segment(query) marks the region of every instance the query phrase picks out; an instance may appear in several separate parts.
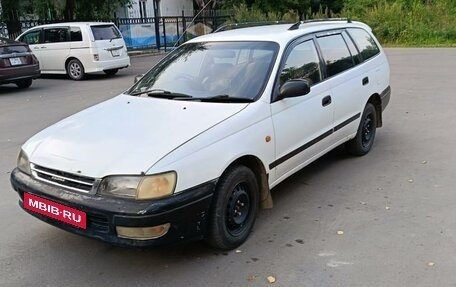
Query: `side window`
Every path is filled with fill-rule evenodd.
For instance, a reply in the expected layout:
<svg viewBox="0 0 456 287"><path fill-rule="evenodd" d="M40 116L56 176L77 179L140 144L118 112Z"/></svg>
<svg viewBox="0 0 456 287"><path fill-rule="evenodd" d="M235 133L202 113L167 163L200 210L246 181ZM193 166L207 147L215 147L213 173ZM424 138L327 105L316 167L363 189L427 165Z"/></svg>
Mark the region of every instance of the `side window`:
<svg viewBox="0 0 456 287"><path fill-rule="evenodd" d="M372 37L364 30L360 28L351 28L347 30L349 31L348 32L353 39L360 52L363 59L366 60L380 53L379 47L377 45Z"/></svg>
<svg viewBox="0 0 456 287"><path fill-rule="evenodd" d="M50 43L67 42L68 40L68 28L47 28L45 29L44 30L44 43Z"/></svg>
<svg viewBox="0 0 456 287"><path fill-rule="evenodd" d="M336 34L334 35L326 36L318 38L318 43L321 49L324 60L326 64L327 70L327 76L330 77L342 72L354 66L353 60L351 55L345 42L341 34Z"/></svg>
<svg viewBox="0 0 456 287"><path fill-rule="evenodd" d="M315 84L321 81L321 72L319 59L318 54L316 50L314 42L312 40L308 40L295 46L292 50L288 56L283 69L280 76L280 83L282 84L288 80L293 79L306 79L311 81L311 84Z"/></svg>
<svg viewBox="0 0 456 287"><path fill-rule="evenodd" d="M40 36L41 30L34 30L36 31L32 31L26 34L21 37L20 41L26 43L30 45L37 44L40 42Z"/></svg>
<svg viewBox="0 0 456 287"><path fill-rule="evenodd" d="M360 55L352 40L346 33L347 32L343 32L343 36L346 43L349 49L354 61L355 65L360 64L361 61L360 56Z"/></svg>
<svg viewBox="0 0 456 287"><path fill-rule="evenodd" d="M74 42L77 41L82 41L82 36L81 29L78 27L70 27L70 41Z"/></svg>

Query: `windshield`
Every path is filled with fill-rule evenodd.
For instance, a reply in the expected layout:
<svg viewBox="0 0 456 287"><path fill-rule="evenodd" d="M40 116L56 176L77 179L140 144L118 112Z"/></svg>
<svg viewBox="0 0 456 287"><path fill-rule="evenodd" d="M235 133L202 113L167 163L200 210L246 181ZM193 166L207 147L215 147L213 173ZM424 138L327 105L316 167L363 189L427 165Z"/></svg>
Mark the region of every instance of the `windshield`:
<svg viewBox="0 0 456 287"><path fill-rule="evenodd" d="M204 43L192 43L183 45L170 54L145 75L145 76L127 92L132 95L146 94L152 96L162 93L170 95L185 95L185 99L181 97L179 99L220 100L234 99L252 101L257 99L262 91L268 78L278 50L278 44L271 42L208 42Z"/></svg>

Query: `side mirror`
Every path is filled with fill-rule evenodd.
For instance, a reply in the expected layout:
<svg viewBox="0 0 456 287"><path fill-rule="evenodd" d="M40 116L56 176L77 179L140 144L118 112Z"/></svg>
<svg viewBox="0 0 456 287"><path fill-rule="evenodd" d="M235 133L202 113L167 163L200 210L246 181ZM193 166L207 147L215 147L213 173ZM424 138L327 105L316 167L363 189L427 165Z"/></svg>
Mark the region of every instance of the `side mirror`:
<svg viewBox="0 0 456 287"><path fill-rule="evenodd" d="M140 75L136 75L134 79L134 84L135 84L145 75L143 74L138 74Z"/></svg>
<svg viewBox="0 0 456 287"><path fill-rule="evenodd" d="M309 93L310 91L310 83L308 80L300 79L292 79L294 80L289 80L284 83L280 88L279 94L277 100L280 100L286 98L297 97L305 95Z"/></svg>

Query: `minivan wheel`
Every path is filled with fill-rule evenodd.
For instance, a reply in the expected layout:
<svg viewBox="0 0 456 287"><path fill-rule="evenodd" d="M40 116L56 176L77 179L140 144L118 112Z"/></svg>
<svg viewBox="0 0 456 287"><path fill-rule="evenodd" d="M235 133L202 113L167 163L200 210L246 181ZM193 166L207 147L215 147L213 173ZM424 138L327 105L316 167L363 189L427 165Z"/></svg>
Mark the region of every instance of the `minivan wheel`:
<svg viewBox="0 0 456 287"><path fill-rule="evenodd" d="M214 196L210 214L207 240L210 245L218 249L229 250L234 249L246 241L253 227L258 209L259 201L259 190L257 181L255 175L252 170L244 166L234 166L226 171L219 180Z"/></svg>
<svg viewBox="0 0 456 287"><path fill-rule="evenodd" d="M120 69L110 69L108 70L104 70L104 73L111 76L115 75L118 71Z"/></svg>
<svg viewBox="0 0 456 287"><path fill-rule="evenodd" d="M73 59L69 61L67 65L67 73L69 77L73 80L80 80L84 79L85 75L84 67L80 61L76 59Z"/></svg>
<svg viewBox="0 0 456 287"><path fill-rule="evenodd" d="M32 79L23 79L25 80L21 80L14 83L16 84L18 88L24 89L25 88L29 88L32 84Z"/></svg>
<svg viewBox="0 0 456 287"><path fill-rule="evenodd" d="M376 127L377 119L376 110L374 106L369 102L364 109L360 124L356 135L353 139L346 143L346 148L349 153L356 156L362 156L368 153L371 149L373 145L374 140L376 133Z"/></svg>

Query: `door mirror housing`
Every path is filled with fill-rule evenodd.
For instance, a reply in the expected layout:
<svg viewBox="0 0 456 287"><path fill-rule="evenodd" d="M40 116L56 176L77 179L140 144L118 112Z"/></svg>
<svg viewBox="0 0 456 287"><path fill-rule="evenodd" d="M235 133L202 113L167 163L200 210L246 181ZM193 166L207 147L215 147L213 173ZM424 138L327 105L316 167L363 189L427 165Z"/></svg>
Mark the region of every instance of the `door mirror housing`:
<svg viewBox="0 0 456 287"><path fill-rule="evenodd" d="M135 84L145 75L143 74L138 74L140 75L136 75L134 79L134 84Z"/></svg>
<svg viewBox="0 0 456 287"><path fill-rule="evenodd" d="M279 94L277 100L280 100L285 98L289 98L302 96L308 94L310 91L310 83L308 80L302 79L293 79L287 81L280 87Z"/></svg>

